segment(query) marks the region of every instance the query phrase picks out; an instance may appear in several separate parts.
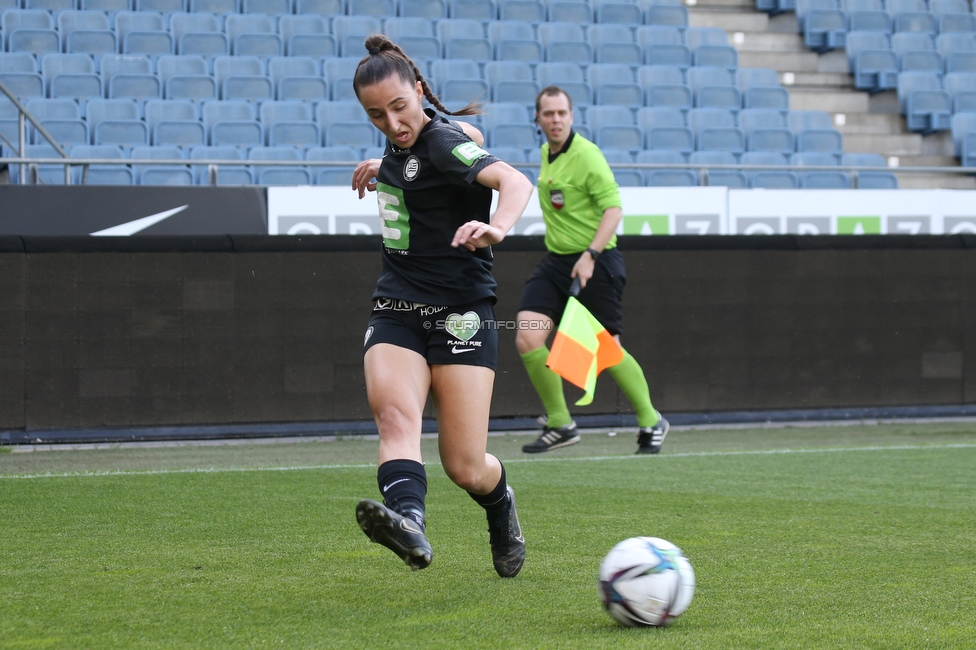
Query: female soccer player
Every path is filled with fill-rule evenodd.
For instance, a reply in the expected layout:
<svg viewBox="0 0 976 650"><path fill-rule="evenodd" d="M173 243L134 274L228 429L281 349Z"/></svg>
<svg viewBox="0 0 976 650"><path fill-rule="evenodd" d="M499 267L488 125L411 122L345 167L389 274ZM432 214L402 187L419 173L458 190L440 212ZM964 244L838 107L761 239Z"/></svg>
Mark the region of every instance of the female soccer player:
<svg viewBox="0 0 976 650"><path fill-rule="evenodd" d="M373 295L374 306L364 339L364 360L367 395L380 435L378 484L384 501L362 500L356 508L357 521L368 538L391 549L414 570L427 567L433 556L425 531L426 475L420 451L422 412L430 392L438 414L440 457L447 475L486 510L494 568L501 577L515 577L523 565L525 550L513 493L500 460L487 453L487 427L497 353L497 331L494 326L495 282L491 274L492 256L489 246L501 241L523 212L533 188L524 175L477 146L459 125L422 106L424 97L443 114L468 115L479 112L474 102L454 114L446 110L411 60L383 35L372 35L364 42L369 55L360 62L354 77L354 89L371 122L389 139L377 173L374 161L363 161L354 171L352 185L363 196L366 190L376 191L382 225L383 243L382 270ZM499 192L496 213L488 219L493 189Z"/></svg>

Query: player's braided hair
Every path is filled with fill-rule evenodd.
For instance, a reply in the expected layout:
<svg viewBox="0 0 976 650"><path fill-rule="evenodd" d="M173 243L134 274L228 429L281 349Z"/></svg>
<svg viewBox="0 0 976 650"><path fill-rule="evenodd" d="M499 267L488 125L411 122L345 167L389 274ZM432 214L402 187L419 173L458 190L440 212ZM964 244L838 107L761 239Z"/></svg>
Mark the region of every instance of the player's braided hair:
<svg viewBox="0 0 976 650"><path fill-rule="evenodd" d="M430 104L445 115L463 116L481 114L481 104L474 100L458 111L448 111L433 92L415 64L403 51L400 47L381 34L374 34L365 39L365 46L369 54L358 63L353 81L354 91L359 97L359 88L377 83L395 74L411 86L419 80L424 95Z"/></svg>

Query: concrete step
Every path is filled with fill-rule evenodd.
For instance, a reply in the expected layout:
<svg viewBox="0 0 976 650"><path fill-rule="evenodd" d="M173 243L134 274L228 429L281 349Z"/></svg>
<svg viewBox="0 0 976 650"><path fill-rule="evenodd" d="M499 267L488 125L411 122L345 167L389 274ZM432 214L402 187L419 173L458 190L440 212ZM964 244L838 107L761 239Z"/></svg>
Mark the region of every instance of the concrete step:
<svg viewBox="0 0 976 650"><path fill-rule="evenodd" d="M900 189L936 189L934 188L976 190L976 177L967 175L955 174L896 174Z"/></svg>
<svg viewBox="0 0 976 650"><path fill-rule="evenodd" d="M924 155L906 155L904 156L895 156L896 166L907 167L959 167L959 159L954 156Z"/></svg>
<svg viewBox="0 0 976 650"><path fill-rule="evenodd" d="M756 67L769 68L782 72L801 72L848 73L848 66L846 58L842 53L831 52L826 54L820 55L803 48L804 51L761 51L739 50L739 67ZM745 35L744 42L748 42L749 35ZM734 42L734 33L730 38L730 42Z"/></svg>
<svg viewBox="0 0 976 650"><path fill-rule="evenodd" d="M749 52L763 52L792 53L805 52L814 54L805 46L801 37L797 34L779 33L773 33L758 31L742 31L740 35L730 34L730 42L740 53Z"/></svg>
<svg viewBox="0 0 976 650"><path fill-rule="evenodd" d="M838 91L834 90L828 91L790 90L790 109L795 110L822 110L831 113L868 113L868 99L866 94L853 91Z"/></svg>
<svg viewBox="0 0 976 650"><path fill-rule="evenodd" d="M869 110L873 113L880 113L897 115L901 114L899 102L895 91L886 91L886 92L869 95Z"/></svg>
<svg viewBox="0 0 976 650"><path fill-rule="evenodd" d="M951 156L955 157L955 149L950 131L941 131L934 134L923 136L923 154L931 156Z"/></svg>
<svg viewBox="0 0 976 650"><path fill-rule="evenodd" d="M748 12L739 10L709 9L692 9L689 18L689 26L694 27L718 27L730 32L755 32L760 33L766 31L768 24L768 16L764 13L752 11Z"/></svg>
<svg viewBox="0 0 976 650"><path fill-rule="evenodd" d="M892 135L905 133L904 122L901 116L893 115L866 113L851 113L847 114L838 114L834 115L835 127L846 137L850 135Z"/></svg>
<svg viewBox="0 0 976 650"><path fill-rule="evenodd" d="M923 152L922 136L915 134L874 134L852 133L844 135L844 151L850 153L877 153L886 156L921 155Z"/></svg>
<svg viewBox="0 0 976 650"><path fill-rule="evenodd" d="M797 18L793 11L788 13L783 13L773 17L770 16L767 31L781 33L791 33L795 34L799 33Z"/></svg>
<svg viewBox="0 0 976 650"><path fill-rule="evenodd" d="M846 73L810 72L785 72L780 75L782 84L792 90L793 88L800 89L820 90L837 89L851 89L853 85L853 79L851 75Z"/></svg>

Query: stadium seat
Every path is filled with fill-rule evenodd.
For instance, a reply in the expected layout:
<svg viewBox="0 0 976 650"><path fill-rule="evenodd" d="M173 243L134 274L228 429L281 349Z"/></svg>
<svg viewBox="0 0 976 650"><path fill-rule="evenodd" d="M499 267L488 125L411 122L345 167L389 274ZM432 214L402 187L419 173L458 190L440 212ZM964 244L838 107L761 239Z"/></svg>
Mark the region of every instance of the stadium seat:
<svg viewBox="0 0 976 650"><path fill-rule="evenodd" d="M553 85L558 85L572 98L574 107L579 106L587 106L592 104L592 90L589 84L585 82L583 70L579 65L566 62L547 62L536 65L536 77L541 88Z"/></svg>
<svg viewBox="0 0 976 650"><path fill-rule="evenodd" d="M102 79L95 73L93 60L89 55L77 53L72 54L48 53L41 56L41 70L47 86L47 92L50 97L78 98L99 97L103 96Z"/></svg>
<svg viewBox="0 0 976 650"><path fill-rule="evenodd" d="M198 146L189 148L189 160L245 160L245 151L235 146ZM244 185L253 184L254 180L251 171L244 166L222 165L216 168L216 183L222 185ZM191 171L197 184L205 185L210 183L207 165L191 165Z"/></svg>
<svg viewBox="0 0 976 650"><path fill-rule="evenodd" d="M929 8L935 15L940 16L944 14L957 14L970 12L969 4L967 0L930 0L929 4Z"/></svg>
<svg viewBox="0 0 976 650"><path fill-rule="evenodd" d="M358 101L334 101L332 102L320 102L315 107L315 120L322 130L329 125L335 123L351 123L356 122L369 123L367 115Z"/></svg>
<svg viewBox="0 0 976 650"><path fill-rule="evenodd" d="M339 15L332 18L332 32L337 42L340 56L345 57L355 57L360 60L366 53L364 45L365 38L372 34L382 32L379 18L371 15L351 15L343 16Z"/></svg>
<svg viewBox="0 0 976 650"><path fill-rule="evenodd" d="M684 186L688 187L697 186L698 180L696 173L688 169L643 169L642 173L644 180L644 185L657 187L664 186ZM638 153L636 157L636 162L646 164L686 164L684 156L676 151L656 150L646 150Z"/></svg>
<svg viewBox="0 0 976 650"><path fill-rule="evenodd" d="M660 149L677 151L686 156L694 150L694 136L691 130L687 128L684 115L681 110L675 107L644 107L637 110L637 124L644 134L644 145L647 150L656 150Z"/></svg>
<svg viewBox="0 0 976 650"><path fill-rule="evenodd" d="M952 116L951 125L951 131L956 155L960 158L960 165L967 167L976 167L976 113L958 113Z"/></svg>
<svg viewBox="0 0 976 650"><path fill-rule="evenodd" d="M942 56L938 52L931 50L914 50L904 52L899 59L900 72L918 71L927 72L933 72L941 75L944 69L944 62Z"/></svg>
<svg viewBox="0 0 976 650"><path fill-rule="evenodd" d="M906 116L906 123L909 129L925 134L950 128L950 117L952 113L952 104L950 95L944 90L941 75L934 72L903 72L899 74L898 95L901 112Z"/></svg>
<svg viewBox="0 0 976 650"><path fill-rule="evenodd" d="M642 66L637 69L637 80L644 93L644 106L672 106L687 109L693 105L693 99L690 86L684 83L684 76L678 66Z"/></svg>
<svg viewBox="0 0 976 650"><path fill-rule="evenodd" d="M37 62L33 54L26 52L12 52L10 53L0 52L0 73L22 73L33 74L38 72Z"/></svg>
<svg viewBox="0 0 976 650"><path fill-rule="evenodd" d="M291 166L269 166L252 164L251 169L260 185L306 185L311 184L311 176L307 168L301 165ZM298 149L294 147L253 147L248 151L248 161L301 161L302 157Z"/></svg>
<svg viewBox="0 0 976 650"><path fill-rule="evenodd" d="M93 134L92 143L96 145L114 145L129 146L143 144L149 144L149 131L145 122L140 119L138 103L134 100L128 99L109 99L107 100L89 100L86 107L86 115Z"/></svg>
<svg viewBox="0 0 976 650"><path fill-rule="evenodd" d="M193 13L202 12L206 12L220 15L222 14L235 13L239 11L239 4L237 0L188 0L188 11Z"/></svg>
<svg viewBox="0 0 976 650"><path fill-rule="evenodd" d="M612 24L636 25L642 23L643 19L641 8L637 3L620 0L595 0L593 4L595 9L595 23Z"/></svg>
<svg viewBox="0 0 976 650"><path fill-rule="evenodd" d="M594 17L592 5L588 1L572 0L551 0L547 3L548 19L551 22L570 22L584 25L592 23Z"/></svg>
<svg viewBox="0 0 976 650"><path fill-rule="evenodd" d="M746 151L773 151L787 155L795 151L795 146L793 133L787 127L785 115L776 109L744 109L739 115L739 124L746 136Z"/></svg>
<svg viewBox="0 0 976 650"><path fill-rule="evenodd" d="M351 184L352 173L356 165L362 159L359 150L341 146L339 147L318 147L308 148L305 152L305 161L317 161L350 162L348 166L309 167L311 175L315 178L315 185L331 185L347 187Z"/></svg>
<svg viewBox="0 0 976 650"><path fill-rule="evenodd" d="M97 11L64 10L57 13L57 28L63 39L69 34L76 31L103 31L112 30L108 17L104 12Z"/></svg>
<svg viewBox="0 0 976 650"><path fill-rule="evenodd" d="M741 105L741 95L735 85L732 73L728 70L720 67L711 66L691 67L687 72L688 85L691 87L696 107L714 107L721 106L737 110Z"/></svg>
<svg viewBox="0 0 976 650"><path fill-rule="evenodd" d="M317 146L321 140L321 134L318 125L313 122L312 108L309 103L301 101L273 101L262 103L259 110L260 120L264 128L269 146L297 146L302 147Z"/></svg>
<svg viewBox="0 0 976 650"><path fill-rule="evenodd" d="M447 6L445 0L400 0L398 8L398 15L402 17L415 17L430 20L438 20L447 16Z"/></svg>
<svg viewBox="0 0 976 650"><path fill-rule="evenodd" d="M209 141L212 146L230 145L237 146L260 146L264 143L263 129L256 119L254 105L250 102L242 100L219 100L203 102L202 113L204 125L209 134Z"/></svg>
<svg viewBox="0 0 976 650"><path fill-rule="evenodd" d="M514 20L499 20L488 22L486 31L487 37L493 48L496 60L523 60L528 62L543 61L543 51L542 44L537 39L534 28L529 22Z"/></svg>
<svg viewBox="0 0 976 650"><path fill-rule="evenodd" d="M843 148L843 138L839 131L832 129L805 129L795 133L796 151L802 153L827 153L839 158Z"/></svg>
<svg viewBox="0 0 976 650"><path fill-rule="evenodd" d="M501 20L506 21L514 21L525 22L535 24L542 22L546 19L546 12L544 4L536 0L500 0L498 8L498 15Z"/></svg>
<svg viewBox="0 0 976 650"><path fill-rule="evenodd" d="M636 31L637 42L643 53L643 63L647 65L673 65L684 69L692 64L692 55L690 50L684 43L682 34L677 27L662 25L647 25L638 27Z"/></svg>
<svg viewBox="0 0 976 650"><path fill-rule="evenodd" d="M153 69L152 61L149 56L143 55L106 54L98 58L98 70L103 80L103 84L107 86L113 77L120 74L131 75L153 75Z"/></svg>
<svg viewBox="0 0 976 650"><path fill-rule="evenodd" d="M594 55L594 60L598 63L611 63L635 66L641 64L642 56L640 48L634 39L634 35L630 27L626 24L593 24L587 31L587 38L592 48Z"/></svg>
<svg viewBox="0 0 976 650"><path fill-rule="evenodd" d="M481 78L481 73L478 63L472 60L448 59L431 61L431 78L427 81L433 81L435 91L442 101L469 101L479 98L483 101L490 96L489 89L487 82Z"/></svg>
<svg viewBox="0 0 976 650"><path fill-rule="evenodd" d="M77 184L100 185L131 185L133 181L133 173L128 167L119 165L89 165L86 172L83 165L72 166L72 183ZM91 159L124 159L125 157L121 147L116 145L73 145L70 151L70 158Z"/></svg>
<svg viewBox="0 0 976 650"><path fill-rule="evenodd" d="M274 17L262 14L232 14L225 17L225 30L231 43L231 50L234 55L265 57L282 55L284 51L284 45L281 38L277 33L277 27Z"/></svg>
<svg viewBox="0 0 976 650"><path fill-rule="evenodd" d="M891 47L889 36L881 32L863 31L850 31L847 36L846 48L850 70L854 74L855 88L873 93L897 88L898 55Z"/></svg>
<svg viewBox="0 0 976 650"><path fill-rule="evenodd" d="M941 34L936 37L936 48L946 59L954 53L963 52L972 52L976 51L976 33L969 33L950 32Z"/></svg>
<svg viewBox="0 0 976 650"><path fill-rule="evenodd" d="M108 81L108 97L116 99L127 98L142 100L162 97L162 85L159 78L153 74L116 74Z"/></svg>
<svg viewBox="0 0 976 650"><path fill-rule="evenodd" d="M689 110L687 118L689 127L695 136L696 150L720 150L740 154L745 150L745 134L737 127L734 114L729 110L718 108L694 108Z"/></svg>
<svg viewBox="0 0 976 650"><path fill-rule="evenodd" d="M962 32L967 33L976 32L976 15L969 13L959 13L955 14L948 14L937 16L938 24L938 33Z"/></svg>
<svg viewBox="0 0 976 650"><path fill-rule="evenodd" d="M748 188L748 182L743 172L734 170L705 168L702 177L707 179L707 183L701 183L710 186L723 186L733 188ZM695 164L734 165L738 164L734 154L726 151L695 151L690 154L689 162Z"/></svg>
<svg viewBox="0 0 976 650"><path fill-rule="evenodd" d="M587 70L587 79L595 94L595 104L611 104L635 108L643 104L643 94L640 86L636 83L633 71L630 66L624 64L596 63L589 66Z"/></svg>
<svg viewBox="0 0 976 650"><path fill-rule="evenodd" d="M492 0L448 0L448 16L452 19L472 19L484 22L497 19L498 14L496 3Z"/></svg>
<svg viewBox="0 0 976 650"><path fill-rule="evenodd" d="M795 173L785 170L746 170L745 174L748 180L750 188L779 189L796 189L799 185L799 179ZM744 165L788 165L788 159L783 155L775 152L761 151L759 152L746 152L742 154L740 163Z"/></svg>
<svg viewBox="0 0 976 650"><path fill-rule="evenodd" d="M552 22L539 24L539 38L545 49L545 60L552 62L571 62L586 66L593 61L593 47L587 42L581 25L570 22Z"/></svg>
<svg viewBox="0 0 976 650"><path fill-rule="evenodd" d="M304 15L316 15L329 17L344 13L341 0L295 0L295 14Z"/></svg>
<svg viewBox="0 0 976 650"><path fill-rule="evenodd" d="M898 189L898 181L894 174L887 172L865 171L850 172L853 187L860 189ZM884 168L886 165L884 157L879 154L869 153L844 153L840 163L845 166L876 167Z"/></svg>
<svg viewBox="0 0 976 650"><path fill-rule="evenodd" d="M798 172L800 187L807 189L850 189L850 180L848 174L839 170L837 171L824 171ZM832 166L838 164L837 157L829 153L808 151L795 153L791 159L791 163L798 166Z"/></svg>
<svg viewBox="0 0 976 650"><path fill-rule="evenodd" d="M689 13L687 8L681 5L652 5L645 7L643 24L650 25L657 25L677 27L683 29L687 27L689 22Z"/></svg>
<svg viewBox="0 0 976 650"><path fill-rule="evenodd" d="M809 49L821 53L845 47L848 28L848 17L841 9L816 9L809 12L803 28L804 42Z"/></svg>
<svg viewBox="0 0 976 650"><path fill-rule="evenodd" d="M349 123L335 122L327 125L324 130L324 146L348 146L361 149L377 144L379 137L379 132L370 124L358 121Z"/></svg>
<svg viewBox="0 0 976 650"><path fill-rule="evenodd" d="M292 4L290 0L241 0L241 13L287 14L292 13Z"/></svg>
<svg viewBox="0 0 976 650"><path fill-rule="evenodd" d="M964 95L973 95L976 91L976 72L953 72L945 75L944 80L944 86L946 91L952 99L953 103L953 112L973 112L967 109L961 110L957 110L957 100ZM972 106L972 98L964 99L966 106Z"/></svg>
<svg viewBox="0 0 976 650"><path fill-rule="evenodd" d="M139 185L193 185L193 180L189 167L172 165L132 165L133 174ZM133 146L130 157L134 159L171 160L184 158L183 150L179 146L171 145L164 146Z"/></svg>
<svg viewBox="0 0 976 650"><path fill-rule="evenodd" d="M591 107L587 111L587 124L594 137L594 142L601 147L625 149L635 152L642 148L644 138L641 129L636 125L632 111L624 106L614 105L600 105Z"/></svg>
<svg viewBox="0 0 976 650"><path fill-rule="evenodd" d="M540 90L539 84L535 81L533 72L528 63L521 61L492 61L485 64L485 77L491 89L491 99L495 102L510 102L533 105Z"/></svg>

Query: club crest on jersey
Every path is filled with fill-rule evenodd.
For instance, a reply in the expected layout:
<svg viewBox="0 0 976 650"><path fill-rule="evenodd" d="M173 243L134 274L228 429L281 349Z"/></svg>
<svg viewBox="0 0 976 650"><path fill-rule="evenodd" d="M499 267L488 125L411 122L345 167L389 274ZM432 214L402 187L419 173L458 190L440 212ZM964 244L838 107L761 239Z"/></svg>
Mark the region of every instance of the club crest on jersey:
<svg viewBox="0 0 976 650"><path fill-rule="evenodd" d="M413 181L418 176L420 169L420 163L419 158L415 155L410 155L406 161L403 168L403 177L405 181Z"/></svg>
<svg viewBox="0 0 976 650"><path fill-rule="evenodd" d="M550 199L552 204L555 209L560 210L564 207L565 203L565 199L562 190L550 190Z"/></svg>

